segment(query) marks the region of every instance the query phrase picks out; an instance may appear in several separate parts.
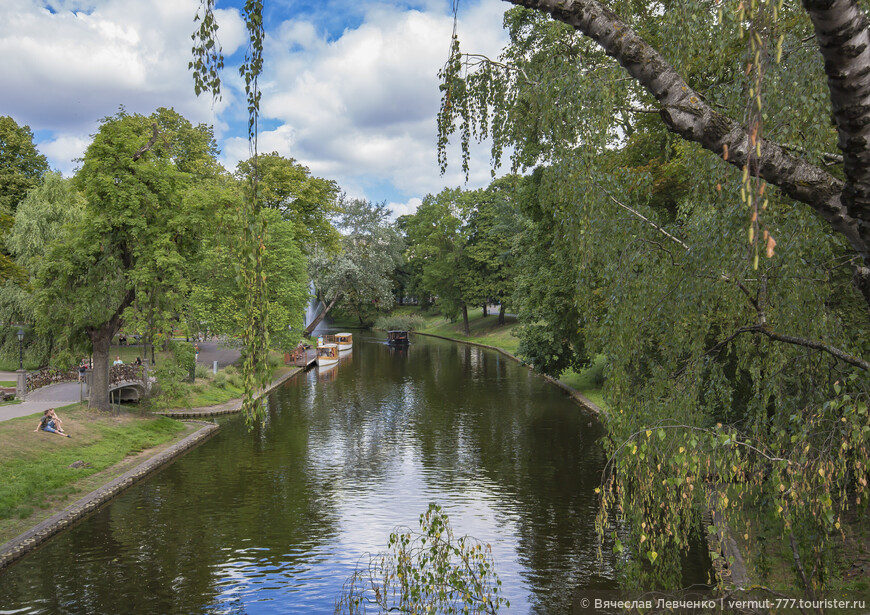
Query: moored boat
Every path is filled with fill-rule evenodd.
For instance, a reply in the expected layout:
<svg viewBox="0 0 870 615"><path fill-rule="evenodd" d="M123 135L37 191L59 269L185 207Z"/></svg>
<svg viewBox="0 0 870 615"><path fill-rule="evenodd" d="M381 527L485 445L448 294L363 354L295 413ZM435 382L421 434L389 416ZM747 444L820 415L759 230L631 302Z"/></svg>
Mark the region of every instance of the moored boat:
<svg viewBox="0 0 870 615"><path fill-rule="evenodd" d="M405 346L409 344L409 336L408 331L396 330L392 330L387 332L387 343L392 346Z"/></svg>
<svg viewBox="0 0 870 615"><path fill-rule="evenodd" d="M346 333L338 333L334 335L334 342L338 345L339 351L346 351L351 350L353 345L352 334L344 332Z"/></svg>
<svg viewBox="0 0 870 615"><path fill-rule="evenodd" d="M337 344L329 344L317 345L317 362L318 366L325 366L337 364L339 357L339 350Z"/></svg>

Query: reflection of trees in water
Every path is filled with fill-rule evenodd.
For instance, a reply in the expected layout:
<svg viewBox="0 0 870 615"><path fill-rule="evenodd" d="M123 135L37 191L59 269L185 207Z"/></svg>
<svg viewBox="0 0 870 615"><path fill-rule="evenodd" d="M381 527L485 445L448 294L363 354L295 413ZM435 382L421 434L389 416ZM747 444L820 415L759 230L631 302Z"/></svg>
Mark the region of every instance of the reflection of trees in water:
<svg viewBox="0 0 870 615"><path fill-rule="evenodd" d="M597 569L593 525L597 504L593 494L603 461L601 450L594 443L601 429L558 391L499 354L445 342L419 341L405 353L392 352L386 344L358 343L351 362L340 364L332 381L320 380L315 369L295 379L271 397L266 427L248 432L240 419L228 420L216 436L81 525L5 572L0 588L0 604L24 604L33 596L50 596L45 608L53 612L126 612L132 603L141 612L200 612L208 605L230 608L226 585L246 575L281 574L290 587L299 568L312 568L312 553L335 546L340 520L355 496L408 487L480 504L494 510L495 522L516 532L519 558L528 569L524 578L541 598L539 612L568 613L574 587L589 585ZM422 510L395 510L396 518L415 518ZM74 603L61 608L61 596L74 596Z"/></svg>
<svg viewBox="0 0 870 615"><path fill-rule="evenodd" d="M520 559L530 570L528 579L548 601L545 612L570 612L571 590L565 589L587 584L598 571L594 522L597 504L594 494L604 461L603 452L595 442L603 432L597 422L568 401L561 392L497 353L455 344L429 341L415 345L408 356L392 352L367 352L355 367L355 378L339 378L334 385L317 390L315 408L330 410L317 418L311 445L323 452L320 462L336 475L352 480L391 481L402 471L400 464L410 456L421 466L421 480L434 492L476 498L483 489L496 501L504 522L517 527ZM598 579L595 585L612 585L612 581Z"/></svg>
<svg viewBox="0 0 870 615"><path fill-rule="evenodd" d="M594 494L605 461L603 451L596 443L603 432L598 422L564 399L564 394L500 354L468 346L449 346L438 351L457 354L459 361L443 357L437 362L445 368L428 384L430 408L441 407L443 412L427 411L428 426L416 432L424 437L423 451L432 453L425 462L440 466L452 459L461 461L463 470L499 486L498 493L504 501L504 509L518 513L511 516L519 537L517 552L528 573L527 581L546 604L536 605L546 612L571 612L571 593L565 589L589 585L593 576L596 584L614 585L612 580L597 579L598 568L594 522L598 502ZM605 561L602 571L609 576L613 575ZM456 448L464 440L465 451Z"/></svg>

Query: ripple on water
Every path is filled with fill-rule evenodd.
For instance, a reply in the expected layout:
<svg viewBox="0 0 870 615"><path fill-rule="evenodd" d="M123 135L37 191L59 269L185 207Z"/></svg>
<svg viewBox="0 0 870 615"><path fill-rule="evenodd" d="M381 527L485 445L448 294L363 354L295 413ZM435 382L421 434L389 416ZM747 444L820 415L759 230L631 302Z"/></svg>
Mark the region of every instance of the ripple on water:
<svg viewBox="0 0 870 615"><path fill-rule="evenodd" d="M71 615L126 611L133 604L142 615L190 614L330 613L345 581L368 556L386 550L389 534L399 526L418 530L418 519L432 501L443 506L457 535L470 535L490 546L513 614L553 615L570 612L578 587L613 587L612 562L605 561L600 571L595 555L594 494L604 459L595 442L597 429L557 390L495 354L435 341L415 343L405 354L391 353L385 345L361 342L328 380L314 370L292 381L271 398L267 426L248 430L240 418L223 419L218 434L0 575L0 613L67 613Z"/></svg>

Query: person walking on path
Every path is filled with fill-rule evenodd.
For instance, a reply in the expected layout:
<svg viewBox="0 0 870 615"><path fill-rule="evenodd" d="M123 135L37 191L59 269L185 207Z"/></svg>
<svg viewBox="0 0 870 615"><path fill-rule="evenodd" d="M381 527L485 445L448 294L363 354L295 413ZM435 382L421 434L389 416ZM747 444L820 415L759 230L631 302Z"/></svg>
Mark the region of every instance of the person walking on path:
<svg viewBox="0 0 870 615"><path fill-rule="evenodd" d="M62 421L56 414L53 408L48 408L44 413L40 420L38 427L33 431L37 432L41 430L67 437L72 437L64 432L61 426Z"/></svg>

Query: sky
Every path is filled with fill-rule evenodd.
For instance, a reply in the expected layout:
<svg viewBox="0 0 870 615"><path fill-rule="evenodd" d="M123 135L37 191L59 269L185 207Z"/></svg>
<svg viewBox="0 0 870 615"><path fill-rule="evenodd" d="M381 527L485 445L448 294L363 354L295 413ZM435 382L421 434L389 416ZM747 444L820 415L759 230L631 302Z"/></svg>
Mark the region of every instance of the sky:
<svg viewBox="0 0 870 615"><path fill-rule="evenodd" d="M448 151L450 166L443 177L438 169L436 116L440 101L437 72L447 58L453 24L453 0L265 0L265 44L259 144L260 153L277 152L308 167L313 175L334 180L350 196L388 203L395 216L414 212L424 196L450 186L483 187L491 181L488 143L476 147L467 185L457 146ZM192 75L188 69L192 34L199 0L1 0L0 5L0 111L32 129L38 149L48 158L51 168L72 176L100 121L123 106L128 112L148 115L159 107L172 107L194 123L213 124L224 166L230 170L250 153L246 134L247 112L238 67L243 57L246 35L240 9L244 0L216 0L220 40L226 59L222 101L194 95ZM501 22L508 4L499 0L460 0L457 28L464 49L496 57L508 39Z"/></svg>

